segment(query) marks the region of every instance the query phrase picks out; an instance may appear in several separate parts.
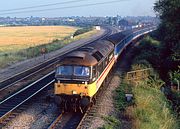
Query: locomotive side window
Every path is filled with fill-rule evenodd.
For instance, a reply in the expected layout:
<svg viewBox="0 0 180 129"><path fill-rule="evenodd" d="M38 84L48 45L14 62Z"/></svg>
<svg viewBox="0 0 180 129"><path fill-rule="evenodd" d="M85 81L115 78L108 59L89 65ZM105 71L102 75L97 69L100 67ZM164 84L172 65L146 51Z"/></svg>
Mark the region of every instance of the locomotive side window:
<svg viewBox="0 0 180 129"><path fill-rule="evenodd" d="M92 70L92 71L93 80L91 81L95 81L97 78L97 66L94 66Z"/></svg>
<svg viewBox="0 0 180 129"><path fill-rule="evenodd" d="M89 67L79 66L74 66L74 75L77 76L89 76L90 74L90 72Z"/></svg>
<svg viewBox="0 0 180 129"><path fill-rule="evenodd" d="M73 67L71 66L61 66L57 68L56 74L63 75L72 75L73 73Z"/></svg>
<svg viewBox="0 0 180 129"><path fill-rule="evenodd" d="M101 62L98 67L98 70L100 74L103 72L103 62Z"/></svg>

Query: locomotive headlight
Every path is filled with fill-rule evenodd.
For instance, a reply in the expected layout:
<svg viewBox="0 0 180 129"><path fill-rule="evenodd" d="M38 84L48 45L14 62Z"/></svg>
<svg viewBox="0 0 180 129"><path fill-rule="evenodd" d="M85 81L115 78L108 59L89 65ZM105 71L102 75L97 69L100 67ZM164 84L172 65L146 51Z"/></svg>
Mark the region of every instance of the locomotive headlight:
<svg viewBox="0 0 180 129"><path fill-rule="evenodd" d="M72 94L77 94L77 91L72 91Z"/></svg>
<svg viewBox="0 0 180 129"><path fill-rule="evenodd" d="M85 82L85 85L87 85L87 82Z"/></svg>

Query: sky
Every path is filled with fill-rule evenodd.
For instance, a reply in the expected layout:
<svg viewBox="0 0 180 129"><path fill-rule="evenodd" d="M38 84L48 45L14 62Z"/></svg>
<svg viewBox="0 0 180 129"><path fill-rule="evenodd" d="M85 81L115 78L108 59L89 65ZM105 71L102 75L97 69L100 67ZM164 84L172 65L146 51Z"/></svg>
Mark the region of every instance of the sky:
<svg viewBox="0 0 180 129"><path fill-rule="evenodd" d="M155 16L153 9L154 3L158 0L93 0L95 1L89 0L38 0L1 0L0 9L0 17L4 17L8 16L13 17L27 17L31 16L46 17L50 17L79 16L114 16L118 15L123 16ZM32 8L24 10L20 10L6 11L4 10L9 10L14 9L23 8L42 5L46 5L48 4L53 4L55 5L50 6L46 6L38 8ZM31 11L34 10L45 10L50 10L48 11ZM89 4L96 4L92 6L83 6ZM73 7L71 6L82 6L80 7ZM62 2L68 2L63 4L62 4ZM57 8L59 9L54 10L52 9ZM55 4L56 3L61 3L61 4ZM25 11L29 11L30 12L25 12ZM21 13L16 13L19 12Z"/></svg>

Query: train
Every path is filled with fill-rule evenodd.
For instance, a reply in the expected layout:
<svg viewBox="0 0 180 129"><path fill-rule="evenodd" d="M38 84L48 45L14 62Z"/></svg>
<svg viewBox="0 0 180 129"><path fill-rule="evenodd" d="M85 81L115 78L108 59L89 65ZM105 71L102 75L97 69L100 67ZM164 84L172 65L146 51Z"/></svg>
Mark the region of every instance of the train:
<svg viewBox="0 0 180 129"><path fill-rule="evenodd" d="M148 27L142 28L120 32L107 37L101 40L96 41L79 48L63 56L59 61L58 65L56 66L55 79L54 89L55 99L56 104L60 105L65 110L72 110L76 111L79 110L83 113L87 108L87 107L93 103L94 97L108 76L109 72L112 70L123 50L135 39L156 29L155 25Z"/></svg>

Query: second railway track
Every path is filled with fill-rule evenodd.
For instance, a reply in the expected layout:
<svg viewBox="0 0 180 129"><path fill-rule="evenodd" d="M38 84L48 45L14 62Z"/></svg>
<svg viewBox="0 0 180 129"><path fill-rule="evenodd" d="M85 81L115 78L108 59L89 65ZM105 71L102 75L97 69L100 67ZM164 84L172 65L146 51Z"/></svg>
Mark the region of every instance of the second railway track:
<svg viewBox="0 0 180 129"><path fill-rule="evenodd" d="M3 123L4 118L7 118L9 114L18 107L20 106L27 101L44 89L49 86L55 81L54 78L54 71L51 71L50 73L42 77L36 81L28 85L24 88L16 92L7 98L3 99L5 100L0 101L0 126L1 128L4 124ZM5 89L14 85L14 84L19 82L31 76L34 76L37 72L42 71L38 69L43 69L45 66L50 65L48 66L54 65L54 64L59 57L73 50L83 46L96 40L102 39L103 38L111 34L112 32L111 28L110 30L109 28L104 35L99 38L89 42L84 43L68 50L69 51L64 52L60 55L59 56L47 61L46 62L34 67L35 68L29 69L21 73L16 75L1 82L0 83L0 90L1 92Z"/></svg>
<svg viewBox="0 0 180 129"><path fill-rule="evenodd" d="M25 88L12 95L6 99L0 102L0 120L2 120L8 114L16 108L20 106L22 104L27 101L32 97L37 94L44 89L49 86L54 82L54 71L51 72L35 82L29 85ZM73 117L69 119L67 123L70 122L70 123L74 123L72 126L76 128L88 128L88 127L91 122L90 123L90 118L94 116L94 112L95 114L97 107L95 106L98 106L101 100L101 96L103 96L103 92L100 91L104 91L106 88L107 87L102 87L102 90L99 90L100 93L97 94L97 98L98 98L96 101L97 104L90 109L92 110L88 110L84 117L82 117L82 122L81 120L77 121L77 119L80 119L72 115ZM63 127L64 128L66 127L66 123ZM72 120L76 118L76 121ZM68 126L67 126L67 128L72 128ZM78 117L81 115L77 115ZM85 44L81 45L84 46ZM81 47L80 45L79 47ZM74 49L76 49L75 47ZM7 107L9 108L6 108Z"/></svg>
<svg viewBox="0 0 180 129"><path fill-rule="evenodd" d="M49 65L50 66L54 65L59 58L63 55L68 53L78 48L95 41L98 40L102 39L109 35L111 35L111 34L116 32L116 30L112 30L115 28L110 28L106 27L106 30L104 34L100 36L96 37L96 39L91 39L93 40L88 41L78 44L68 45L63 48L61 53L57 56L42 63L38 64L38 65L23 71L19 73L1 81L0 82L0 91L1 91L9 87L10 87L16 83L17 83L30 76L32 76L38 72L39 70L43 69L47 66Z"/></svg>

